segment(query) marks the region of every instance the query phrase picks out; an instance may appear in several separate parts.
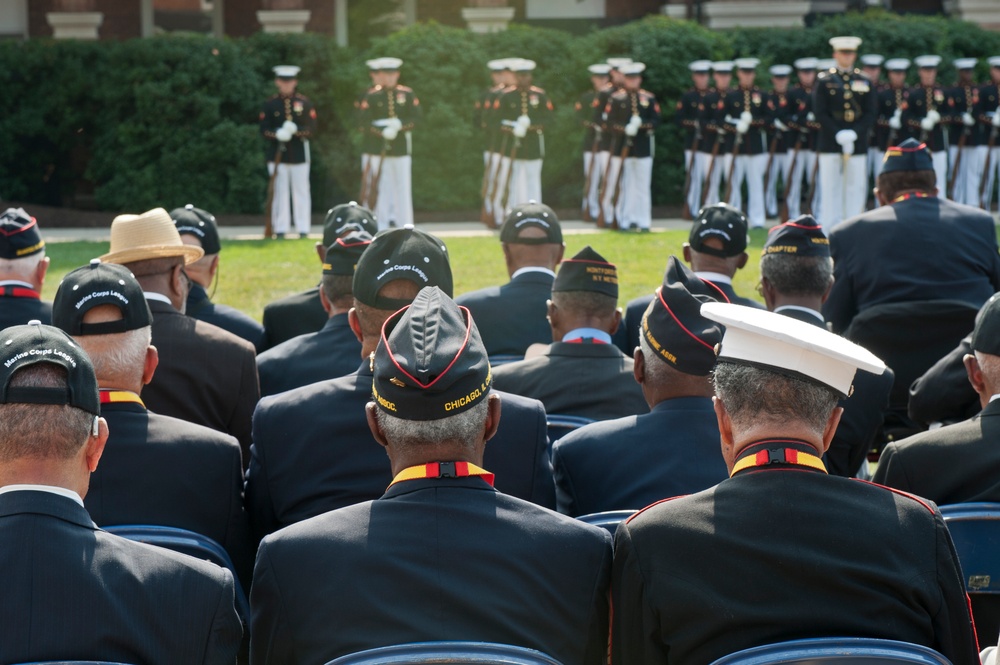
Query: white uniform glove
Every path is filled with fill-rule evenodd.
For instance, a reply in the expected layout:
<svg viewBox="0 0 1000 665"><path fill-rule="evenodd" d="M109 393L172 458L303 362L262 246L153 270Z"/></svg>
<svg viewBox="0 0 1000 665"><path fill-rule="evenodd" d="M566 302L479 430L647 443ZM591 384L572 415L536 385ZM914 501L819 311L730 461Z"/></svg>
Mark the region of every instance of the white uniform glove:
<svg viewBox="0 0 1000 665"><path fill-rule="evenodd" d="M896 110L889 120L888 123L890 128L894 130L899 130L902 128L901 117L901 109L896 109Z"/></svg>
<svg viewBox="0 0 1000 665"><path fill-rule="evenodd" d="M518 138L524 138L527 133L527 126L522 124L515 124L512 130L513 135Z"/></svg>
<svg viewBox="0 0 1000 665"><path fill-rule="evenodd" d="M281 127L290 133L290 134L294 135L298 130L297 124L290 120L286 120Z"/></svg>
<svg viewBox="0 0 1000 665"><path fill-rule="evenodd" d="M402 130L403 125L400 119L395 117L389 119L389 123L387 126L394 129L397 133Z"/></svg>
<svg viewBox="0 0 1000 665"><path fill-rule="evenodd" d="M748 125L753 122L753 116L751 112L747 111L743 111L740 115L740 121Z"/></svg>
<svg viewBox="0 0 1000 665"><path fill-rule="evenodd" d="M636 136L642 123L640 116L636 115L632 115L624 129L624 133L628 136L632 137Z"/></svg>
<svg viewBox="0 0 1000 665"><path fill-rule="evenodd" d="M745 122L741 119L736 125L736 132L741 135L743 135L747 133L750 127L749 123Z"/></svg>
<svg viewBox="0 0 1000 665"><path fill-rule="evenodd" d="M289 131L284 127L280 127L275 133L277 140L283 143L290 141L293 137L293 133Z"/></svg>
<svg viewBox="0 0 1000 665"><path fill-rule="evenodd" d="M971 127L975 125L975 120L973 116L969 112L965 112L962 116L962 120L963 124L967 127Z"/></svg>
<svg viewBox="0 0 1000 665"><path fill-rule="evenodd" d="M815 122L816 118L814 113L811 110L807 115L806 120L807 118L807 122Z"/></svg>
<svg viewBox="0 0 1000 665"><path fill-rule="evenodd" d="M785 132L789 130L788 126L779 119L774 119L774 126L778 131Z"/></svg>
<svg viewBox="0 0 1000 665"><path fill-rule="evenodd" d="M836 142L841 145L843 154L853 154L854 150L854 144L857 139L857 134L854 130L848 129L837 131L835 138Z"/></svg>
<svg viewBox="0 0 1000 665"><path fill-rule="evenodd" d="M922 130L926 131L930 131L934 129L935 124L934 120L929 116L925 116L920 122L920 126Z"/></svg>
<svg viewBox="0 0 1000 665"><path fill-rule="evenodd" d="M531 124L531 118L527 115L520 115L516 121L518 125L523 126L526 130Z"/></svg>
<svg viewBox="0 0 1000 665"><path fill-rule="evenodd" d="M391 125L386 127L382 131L382 136L385 140L389 141L393 141L398 135L399 130L394 126Z"/></svg>
<svg viewBox="0 0 1000 665"><path fill-rule="evenodd" d="M941 116L939 112L933 109L932 109L927 112L926 117L931 118L936 126L941 120Z"/></svg>
<svg viewBox="0 0 1000 665"><path fill-rule="evenodd" d="M1000 128L1000 107L998 107L992 118L991 123L993 127Z"/></svg>

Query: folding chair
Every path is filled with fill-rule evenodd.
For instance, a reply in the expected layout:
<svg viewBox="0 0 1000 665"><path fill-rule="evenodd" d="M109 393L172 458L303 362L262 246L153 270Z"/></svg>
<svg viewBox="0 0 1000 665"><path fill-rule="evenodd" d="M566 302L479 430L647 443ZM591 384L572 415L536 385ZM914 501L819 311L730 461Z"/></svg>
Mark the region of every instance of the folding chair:
<svg viewBox="0 0 1000 665"><path fill-rule="evenodd" d="M980 643L984 645L996 644L1000 630L1000 553L1000 503L975 502L940 506L958 555L970 601Z"/></svg>
<svg viewBox="0 0 1000 665"><path fill-rule="evenodd" d="M568 433L582 426L595 422L593 419L578 416L551 414L547 414L547 427L550 447L556 441Z"/></svg>
<svg viewBox="0 0 1000 665"><path fill-rule="evenodd" d="M437 664L460 665L563 665L559 662L539 651L522 647L486 642L437 641L430 642L403 644L376 648L343 656L331 661L325 665L432 665Z"/></svg>
<svg viewBox="0 0 1000 665"><path fill-rule="evenodd" d="M491 366L495 367L525 359L523 355L511 354L498 354L496 355L492 355L488 357Z"/></svg>
<svg viewBox="0 0 1000 665"><path fill-rule="evenodd" d="M936 651L920 645L892 640L850 637L838 638L827 637L795 640L745 649L716 660L710 665L838 665L842 663L852 665L897 665L901 663L913 663L925 665L951 665L950 661Z"/></svg>
<svg viewBox="0 0 1000 665"><path fill-rule="evenodd" d="M606 529L613 535L621 522L627 519L637 511L631 510L612 510L588 514L577 517L579 521Z"/></svg>
<svg viewBox="0 0 1000 665"><path fill-rule="evenodd" d="M210 538L182 528L154 525L116 525L102 527L105 531L127 539L160 547L208 561L228 569L233 575L235 586L235 603L237 611L245 626L248 625L250 614L249 604L230 557L223 547Z"/></svg>

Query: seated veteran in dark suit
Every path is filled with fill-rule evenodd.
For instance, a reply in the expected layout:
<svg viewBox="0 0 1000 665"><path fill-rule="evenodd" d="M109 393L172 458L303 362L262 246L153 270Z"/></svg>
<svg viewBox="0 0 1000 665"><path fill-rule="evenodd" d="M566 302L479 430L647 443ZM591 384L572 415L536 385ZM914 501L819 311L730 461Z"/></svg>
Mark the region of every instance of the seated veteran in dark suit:
<svg viewBox="0 0 1000 665"><path fill-rule="evenodd" d="M821 308L834 282L828 240L821 227L811 215L804 215L796 219L772 228L765 242L760 262L761 289L768 310L826 329ZM827 469L831 474L850 477L858 474L875 444L884 419L894 378L892 370L888 368L878 376L864 371L856 375L852 394L838 404L844 411L835 435L823 459ZM864 478L869 477L866 466Z"/></svg>
<svg viewBox="0 0 1000 665"><path fill-rule="evenodd" d="M834 332L844 332L858 313L878 304L933 300L961 300L978 308L1000 288L1000 261L994 219L985 211L938 197L938 187L930 154L925 145L909 138L900 145L887 150L876 192L880 207L839 223L829 234L836 282L824 307L824 313Z"/></svg>
<svg viewBox="0 0 1000 665"><path fill-rule="evenodd" d="M692 225L688 242L683 245L683 258L699 278L709 282L721 292L724 298L713 295L716 300L762 308L761 304L751 299L736 295L732 285L732 279L736 272L745 267L749 257L746 251L749 239L747 217L738 209L723 202L701 208ZM626 337L624 351L630 355L638 344L642 317L655 296L647 295L636 298L628 303L625 314Z"/></svg>
<svg viewBox="0 0 1000 665"><path fill-rule="evenodd" d="M150 344L152 317L136 278L124 266L100 263L96 258L91 264L68 273L60 284L54 300L54 325L73 336L93 362L100 390L101 415L109 423L110 433L99 470L92 475L85 506L97 525L149 524L185 528L211 538L226 549L245 586L249 584L254 554L250 541L248 520L243 507L243 476L240 446L233 437L181 420L148 412L140 396L141 388L152 379L158 362L157 349Z"/></svg>
<svg viewBox="0 0 1000 665"><path fill-rule="evenodd" d="M318 331L328 322L328 315L322 306L319 293L321 288L317 287L279 299L265 306L263 313L263 323L265 330L264 348L268 349L297 336ZM378 226L374 213L353 201L335 207L329 210L324 220L322 241L316 243L315 248L321 265L325 262L326 249L338 238L355 231L364 231L373 236L378 232Z"/></svg>
<svg viewBox="0 0 1000 665"><path fill-rule="evenodd" d="M885 365L871 353L816 326L764 311L723 303L705 303L701 314L726 326L713 376L722 452L732 477L703 492L654 504L623 522L616 531L612 597L612 663L624 665L661 664L705 664L742 649L788 640L826 636L856 636L906 641L935 649L955 664L977 664L978 651L961 570L947 527L934 504L882 486L827 474L821 457L831 442L843 409L836 404L849 392L856 369L880 374Z"/></svg>
<svg viewBox="0 0 1000 665"><path fill-rule="evenodd" d="M83 506L91 474L96 471L108 437L108 424L99 415L98 382L87 355L63 331L37 323L7 328L0 335L0 510L0 568L3 578L3 600L0 604L0 662L11 663L84 659L128 663L178 663L230 665L235 661L243 630L234 606L234 583L230 571L198 559L111 535L97 527Z"/></svg>
<svg viewBox="0 0 1000 665"><path fill-rule="evenodd" d="M0 329L14 325L25 324L32 320L38 320L46 324L51 323L51 303L41 300L41 293L50 260L45 253L45 243L41 236L36 219L20 208L9 208L0 215Z"/></svg>
<svg viewBox="0 0 1000 665"><path fill-rule="evenodd" d="M365 408L372 435L387 453L394 478L381 498L325 513L265 537L259 548L251 598L251 663L322 663L352 652L391 644L435 640L493 641L540 650L563 663L594 664L606 663L611 540L604 531L494 490L493 474L484 461L484 449L497 430L504 399L492 393L489 361L472 317L437 287L424 287L409 306L391 315L373 357L373 399Z"/></svg>
<svg viewBox="0 0 1000 665"><path fill-rule="evenodd" d="M553 285L552 295L547 307L553 342L540 354L495 368L494 377L498 389L541 400L548 414L580 416L596 420L606 420L649 412L640 389L633 377L633 361L612 343L612 336L618 328L622 313L617 309L618 281L616 268L588 245L571 259L562 262Z"/></svg>
<svg viewBox="0 0 1000 665"><path fill-rule="evenodd" d="M529 346L536 343L547 344L551 339L551 331L546 318L546 303L550 296L556 267L562 259L565 247L559 221L553 210L544 204L530 202L514 207L505 220L500 232L500 239L510 282L502 286L487 288L461 295L455 300L461 305L467 307L474 317L489 355L507 354L523 355Z"/></svg>
<svg viewBox="0 0 1000 665"><path fill-rule="evenodd" d="M309 384L350 374L357 369L361 346L349 324L348 313L353 303L352 281L356 265L361 255L371 241L371 237L366 231L358 231L337 239L326 250L320 286L321 303L329 317L325 325L317 332L300 335L271 348L257 357L262 396L271 395Z"/></svg>
<svg viewBox="0 0 1000 665"><path fill-rule="evenodd" d="M383 323L400 308L409 304L423 286L439 286L446 294L452 291L452 276L446 248L439 239L418 229L404 227L385 231L375 237L358 262L353 283L354 306L349 314L350 325L361 341L358 370L347 376L308 385L263 399L254 415L254 437L245 495L253 533L258 540L270 532L331 510L380 497L393 478L384 450L374 441L363 412L372 394L372 367L370 358L380 340ZM487 464L496 475L496 487L505 493L549 507L556 506L547 445L546 414L540 402L502 393L506 415L485 454Z"/></svg>
<svg viewBox="0 0 1000 665"><path fill-rule="evenodd" d="M185 266L201 258L204 253L201 248L184 244L168 214L161 207L139 215L120 215L112 222L110 252L101 257L104 262L121 264L130 270L140 283L153 316L152 343L158 349L159 359L158 369L153 379L143 390L143 401L153 412L182 419L232 435L239 441L244 454L244 464L249 458L252 415L259 396L254 347L249 342L215 326L185 315L184 310L190 281L184 270Z"/></svg>
<svg viewBox="0 0 1000 665"><path fill-rule="evenodd" d="M177 208L169 213L184 243L202 248L205 253L202 258L186 266L185 270L192 282L187 296L185 313L189 316L213 324L250 342L259 351L263 347L264 329L262 325L244 313L230 306L212 302L207 290L218 282L221 245L214 215L188 204L183 208Z"/></svg>
<svg viewBox="0 0 1000 665"><path fill-rule="evenodd" d="M915 421L929 425L936 422L947 424L963 421L977 414L982 408L978 395L970 383L963 358L972 353L971 333L959 342L958 346L934 364L911 384L909 392L908 416ZM983 315L981 309L977 317Z"/></svg>
<svg viewBox="0 0 1000 665"><path fill-rule="evenodd" d="M1000 502L1000 448L996 445L1000 434L1000 341L1000 296L994 296L985 305L977 321L971 340L971 353L963 358L969 381L978 394L982 411L971 419L918 434L888 445L881 455L874 481L924 497L941 505L970 502Z"/></svg>
<svg viewBox="0 0 1000 665"><path fill-rule="evenodd" d="M558 511L574 516L610 510L636 510L664 498L700 491L727 478L727 470L719 448L719 434L711 398L714 394L709 376L715 361L714 347L722 338L720 326L700 316L700 305L719 293L684 267L675 257L670 257L664 282L642 320L642 333L634 357L634 375L651 413L590 424L569 433L554 443L552 454Z"/></svg>

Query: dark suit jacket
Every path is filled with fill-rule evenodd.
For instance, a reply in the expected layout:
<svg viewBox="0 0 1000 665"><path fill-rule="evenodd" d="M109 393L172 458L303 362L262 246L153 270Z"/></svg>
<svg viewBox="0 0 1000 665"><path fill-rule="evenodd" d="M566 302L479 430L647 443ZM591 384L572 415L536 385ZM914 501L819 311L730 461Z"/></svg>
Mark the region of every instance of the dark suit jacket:
<svg viewBox="0 0 1000 665"><path fill-rule="evenodd" d="M354 374L309 385L263 399L254 415L254 437L245 495L253 533L257 538L320 513L380 497L393 478L385 450L372 438L363 408L371 400L372 372L366 360ZM503 402L498 434L485 445L485 466L496 475L496 486L500 491L548 507L555 507L552 473L548 458L545 414L540 402L498 392Z"/></svg>
<svg viewBox="0 0 1000 665"><path fill-rule="evenodd" d="M823 310L834 332L843 333L858 313L876 304L933 300L960 300L979 307L1000 288L1000 259L994 222L991 215L977 208L934 197L914 198L883 206L838 224L830 233L830 246L834 264L835 282Z"/></svg>
<svg viewBox="0 0 1000 665"><path fill-rule="evenodd" d="M787 640L825 636L864 636L913 642L939 650L954 664L974 665L979 659L958 559L943 519L933 505L870 483L828 475L805 467L774 464L740 471L734 477L697 494L655 504L620 526L615 536L613 654L614 663L633 665L677 663L703 665L741 649Z"/></svg>
<svg viewBox="0 0 1000 665"><path fill-rule="evenodd" d="M552 455L558 510L570 517L610 510L637 510L664 498L701 491L729 477L722 454L717 422L711 398L683 397L660 402L647 414L594 423L568 433L554 444Z"/></svg>
<svg viewBox="0 0 1000 665"><path fill-rule="evenodd" d="M854 391L851 396L841 400L838 405L845 409L830 447L823 458L828 471L834 475L852 477L856 475L867 458L867 454L873 447L880 432L889 403L889 398L894 379L894 372L888 367L880 376L858 369L853 380ZM814 315L797 309L782 309L778 313L826 329L825 325L818 313Z"/></svg>
<svg viewBox="0 0 1000 665"><path fill-rule="evenodd" d="M151 383L143 388L142 397L147 407L153 412L178 418L227 433L237 438L243 450L245 464L249 457L252 414L259 397L259 390L254 349L248 342L217 327L182 314L166 303L149 299L148 304L153 314L152 343L159 351L159 363Z"/></svg>
<svg viewBox="0 0 1000 665"><path fill-rule="evenodd" d="M972 502L1000 502L1000 405L999 401L990 402L980 413L969 420L918 434L888 445L882 453L874 480L879 483L921 496L942 505Z"/></svg>
<svg viewBox="0 0 1000 665"><path fill-rule="evenodd" d="M246 589L250 579L255 552L251 545L248 520L243 505L243 470L239 445L234 438L211 429L146 411L141 405L133 403L110 403L102 405L101 414L108 422L110 433L98 470L91 475L90 488L85 499L87 510L98 525L149 524L184 528L212 538L226 549Z"/></svg>
<svg viewBox="0 0 1000 665"><path fill-rule="evenodd" d="M266 538L259 548L252 594L251 663L322 663L347 653L397 643L433 640L468 640L506 643L540 650L566 664L597 665L606 659L609 579L611 558L610 537L598 529L493 490L480 478L410 480L391 486L382 498L333 511L290 527Z"/></svg>
<svg viewBox="0 0 1000 665"><path fill-rule="evenodd" d="M230 332L248 341L259 351L263 349L264 335L264 329L262 325L244 313L227 305L213 303L204 288L199 284L192 282L186 303L185 313L189 316L210 323Z"/></svg>
<svg viewBox="0 0 1000 665"><path fill-rule="evenodd" d="M318 331L322 328L328 319L328 314L322 307L318 286L300 293L291 295L268 304L263 311L263 323L265 331L264 349L268 349L297 336Z"/></svg>
<svg viewBox="0 0 1000 665"><path fill-rule="evenodd" d="M649 304L655 296L651 294L637 297L628 303L622 324L624 331L624 338L617 335L615 341L625 354L631 358L635 348L639 345L639 340L642 318ZM711 282L723 292L731 303L748 306L760 309L765 307L760 303L751 299L738 296L733 289L732 285L722 282Z"/></svg>
<svg viewBox="0 0 1000 665"><path fill-rule="evenodd" d="M167 550L126 540L99 530L84 509L70 499L43 491L17 491L0 495L0 564L4 573L3 599L0 603L0 663L73 659L91 659L133 663L193 663L233 665L243 632L234 607L233 575L218 566Z"/></svg>
<svg viewBox="0 0 1000 665"><path fill-rule="evenodd" d="M458 304L467 307L471 312L489 355L508 354L521 356L532 343L550 343L552 339L551 328L546 318L546 302L550 297L554 276L539 272L527 272L519 275L503 286L486 288L461 295L455 300Z"/></svg>
<svg viewBox="0 0 1000 665"><path fill-rule="evenodd" d="M292 338L260 354L257 361L262 396L270 395L313 383L350 374L356 370L360 359L361 345L349 326L347 312L330 317L321 330Z"/></svg>
<svg viewBox="0 0 1000 665"><path fill-rule="evenodd" d="M493 368L494 386L498 389L540 400L549 414L582 416L596 420L605 420L649 412L638 383L634 379L632 358L624 356L616 346L609 344L588 344L556 342L542 355Z"/></svg>
<svg viewBox="0 0 1000 665"><path fill-rule="evenodd" d="M933 365L921 376L914 381L909 390L908 414L911 419L926 424L934 422L956 422L968 419L978 413L981 407L979 397L970 384L963 360L965 355L972 353L970 332L959 344L956 348Z"/></svg>
<svg viewBox="0 0 1000 665"><path fill-rule="evenodd" d="M22 325L36 319L47 325L51 325L52 303L32 298L8 296L0 296L0 330L15 325Z"/></svg>

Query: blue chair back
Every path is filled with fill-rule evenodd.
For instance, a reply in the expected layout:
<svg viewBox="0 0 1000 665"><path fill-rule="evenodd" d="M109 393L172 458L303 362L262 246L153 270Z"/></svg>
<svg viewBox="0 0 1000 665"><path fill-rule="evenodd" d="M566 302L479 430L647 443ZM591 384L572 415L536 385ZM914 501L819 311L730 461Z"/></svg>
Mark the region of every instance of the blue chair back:
<svg viewBox="0 0 1000 665"><path fill-rule="evenodd" d="M950 661L938 652L923 646L905 642L870 638L833 638L828 637L796 640L750 648L729 655L715 661L710 665L840 665L898 665L902 663L929 665L951 665Z"/></svg>
<svg viewBox="0 0 1000 665"><path fill-rule="evenodd" d="M957 551L964 575L967 591L971 594L1000 594L1000 521L1000 503L985 503L948 504L940 508Z"/></svg>
<svg viewBox="0 0 1000 665"><path fill-rule="evenodd" d="M15 665L127 665L129 664L107 661L94 661L90 660L80 661L72 660L74 661L61 660L59 661L38 661L27 663L20 663Z"/></svg>
<svg viewBox="0 0 1000 665"><path fill-rule="evenodd" d="M511 354L496 354L488 357L491 366L495 367L525 359L523 355Z"/></svg>
<svg viewBox="0 0 1000 665"><path fill-rule="evenodd" d="M233 564L226 550L215 541L201 534L181 528L155 525L117 525L102 527L105 531L127 539L160 547L208 561L228 569L233 575L235 586L235 601L236 609L245 626L248 625L250 614L249 604Z"/></svg>
<svg viewBox="0 0 1000 665"><path fill-rule="evenodd" d="M627 519L637 511L630 510L613 510L583 515L576 518L580 521L606 529L613 535L621 522Z"/></svg>
<svg viewBox="0 0 1000 665"><path fill-rule="evenodd" d="M433 642L413 643L376 648L343 656L331 661L325 665L431 665L436 664L461 665L562 665L560 662L539 651L522 647L484 642L437 641Z"/></svg>
<svg viewBox="0 0 1000 665"><path fill-rule="evenodd" d="M593 419L577 416L553 414L547 414L547 428L550 448L553 443L566 434L582 426L595 422Z"/></svg>

